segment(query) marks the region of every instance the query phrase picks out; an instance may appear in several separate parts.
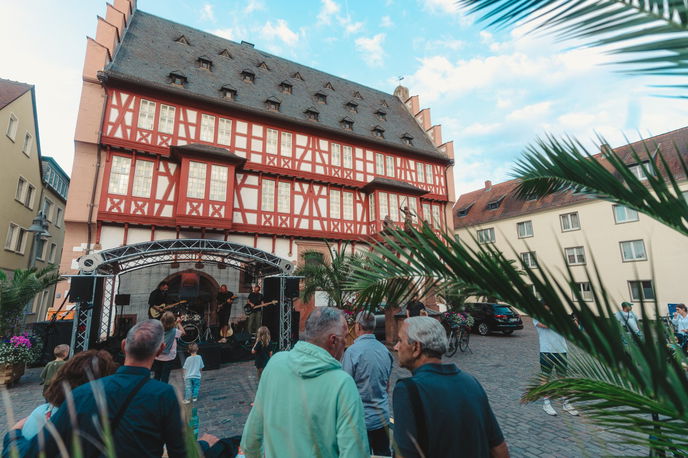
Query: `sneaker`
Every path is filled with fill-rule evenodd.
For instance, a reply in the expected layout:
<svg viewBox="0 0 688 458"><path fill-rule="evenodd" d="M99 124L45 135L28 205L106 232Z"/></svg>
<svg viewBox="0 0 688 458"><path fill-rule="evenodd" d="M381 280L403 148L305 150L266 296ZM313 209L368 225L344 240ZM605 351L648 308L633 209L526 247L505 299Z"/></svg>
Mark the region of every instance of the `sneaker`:
<svg viewBox="0 0 688 458"><path fill-rule="evenodd" d="M570 415L575 416L579 416L579 413L574 406L567 401L563 403L563 410L569 413Z"/></svg>
<svg viewBox="0 0 688 458"><path fill-rule="evenodd" d="M198 400L198 398L193 398L192 400L193 402L197 402Z"/></svg>
<svg viewBox="0 0 688 458"><path fill-rule="evenodd" d="M557 412L555 410L552 406L550 402L546 402L543 406L543 410L549 415L553 416L557 416Z"/></svg>
<svg viewBox="0 0 688 458"><path fill-rule="evenodd" d="M183 402L183 404L188 404L192 401L185 399L184 399Z"/></svg>

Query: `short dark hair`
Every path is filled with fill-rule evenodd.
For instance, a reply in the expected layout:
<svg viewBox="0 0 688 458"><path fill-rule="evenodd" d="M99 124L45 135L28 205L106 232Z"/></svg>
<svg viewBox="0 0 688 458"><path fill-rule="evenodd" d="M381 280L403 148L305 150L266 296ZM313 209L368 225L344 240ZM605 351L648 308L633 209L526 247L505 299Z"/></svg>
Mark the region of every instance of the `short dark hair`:
<svg viewBox="0 0 688 458"><path fill-rule="evenodd" d="M169 283L166 281L161 281L158 285L158 289L162 288L162 286L169 286Z"/></svg>

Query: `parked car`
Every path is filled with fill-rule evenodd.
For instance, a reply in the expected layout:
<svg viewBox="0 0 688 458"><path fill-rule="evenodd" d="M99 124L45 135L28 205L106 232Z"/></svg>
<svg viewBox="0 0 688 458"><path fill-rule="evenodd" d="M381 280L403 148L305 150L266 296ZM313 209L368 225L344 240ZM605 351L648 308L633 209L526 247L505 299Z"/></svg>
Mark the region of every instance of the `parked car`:
<svg viewBox="0 0 688 458"><path fill-rule="evenodd" d="M517 330L523 329L523 323L518 313L510 306L506 304L488 303L465 303L465 311L469 313L474 317L475 323L473 327L480 335L486 335L491 332L500 331L506 335L510 334Z"/></svg>
<svg viewBox="0 0 688 458"><path fill-rule="evenodd" d="M385 311L384 313L385 304L381 304L376 308L375 315L375 329L374 333L378 341L385 341L386 337L385 324ZM406 317L406 311L404 306L395 315L395 317ZM442 312L438 312L429 308L427 311L429 316L439 315Z"/></svg>

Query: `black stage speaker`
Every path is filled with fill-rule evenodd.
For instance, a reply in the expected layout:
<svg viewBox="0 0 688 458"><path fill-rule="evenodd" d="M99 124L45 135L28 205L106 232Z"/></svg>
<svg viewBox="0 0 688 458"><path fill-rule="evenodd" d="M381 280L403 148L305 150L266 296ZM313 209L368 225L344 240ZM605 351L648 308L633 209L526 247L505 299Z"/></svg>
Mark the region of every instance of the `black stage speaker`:
<svg viewBox="0 0 688 458"><path fill-rule="evenodd" d="M199 354L202 356L204 364L204 371L211 370L215 370L220 368L221 358L221 345L217 344L200 344L199 347Z"/></svg>
<svg viewBox="0 0 688 458"><path fill-rule="evenodd" d="M280 297L280 277L266 277L263 282L263 294L265 302L269 302L275 300L279 301Z"/></svg>
<svg viewBox="0 0 688 458"><path fill-rule="evenodd" d="M286 281L285 292L285 296L289 298L295 298L299 297L300 292L299 290L300 278L287 278Z"/></svg>
<svg viewBox="0 0 688 458"><path fill-rule="evenodd" d="M120 306L126 306L130 305L131 295L129 294L116 294L115 297L115 305Z"/></svg>
<svg viewBox="0 0 688 458"><path fill-rule="evenodd" d="M57 320L55 321L45 321L37 322L32 324L33 332L42 339L43 345L42 353L37 364L42 365L55 359L53 352L56 345L65 344L70 345L73 321L71 320Z"/></svg>
<svg viewBox="0 0 688 458"><path fill-rule="evenodd" d="M101 277L85 276L76 276L71 278L70 290L69 291L70 301L77 303L90 302L93 297L94 288L96 279Z"/></svg>

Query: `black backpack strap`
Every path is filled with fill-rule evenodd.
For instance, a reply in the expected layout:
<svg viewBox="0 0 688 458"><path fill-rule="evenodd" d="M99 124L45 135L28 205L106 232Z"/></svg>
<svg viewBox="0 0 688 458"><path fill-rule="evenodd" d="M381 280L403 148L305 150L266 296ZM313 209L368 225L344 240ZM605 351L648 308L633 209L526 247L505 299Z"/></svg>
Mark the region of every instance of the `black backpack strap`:
<svg viewBox="0 0 688 458"><path fill-rule="evenodd" d="M142 378L130 392L125 400L118 410L117 413L112 421L110 426L111 434L115 435L114 434L126 410L131 402L135 396L140 390L150 379L150 375L148 374Z"/></svg>
<svg viewBox="0 0 688 458"><path fill-rule="evenodd" d="M428 440L426 420L424 412L423 406L417 384L410 378L403 380L408 390L410 402L415 420L417 437L415 438L418 444L418 446L423 455L421 456L427 456L428 450Z"/></svg>

